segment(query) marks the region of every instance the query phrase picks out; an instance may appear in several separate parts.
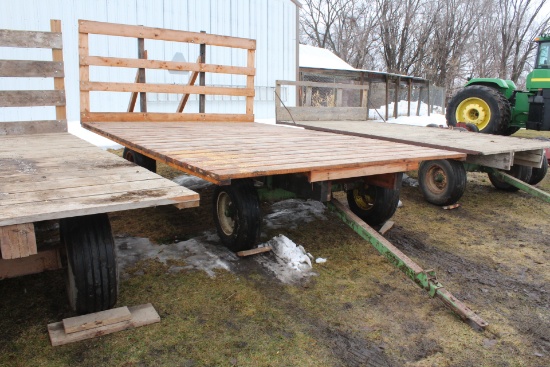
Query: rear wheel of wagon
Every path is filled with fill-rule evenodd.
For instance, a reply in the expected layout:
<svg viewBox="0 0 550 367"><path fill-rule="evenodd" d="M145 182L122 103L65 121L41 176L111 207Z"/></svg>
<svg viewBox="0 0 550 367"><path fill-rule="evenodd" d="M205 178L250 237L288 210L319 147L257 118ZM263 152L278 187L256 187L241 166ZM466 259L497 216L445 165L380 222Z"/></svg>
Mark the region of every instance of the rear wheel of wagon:
<svg viewBox="0 0 550 367"><path fill-rule="evenodd" d="M379 225L384 223L393 216L398 206L400 189L390 189L372 185L365 184L360 187L352 189L347 191L347 199L350 210L369 225Z"/></svg>
<svg viewBox="0 0 550 367"><path fill-rule="evenodd" d="M261 219L259 199L257 192L251 179L247 179L232 180L231 186L218 186L215 191L213 197L213 214L218 234L223 244L234 252L250 249L259 241Z"/></svg>
<svg viewBox="0 0 550 367"><path fill-rule="evenodd" d="M105 213L87 216L61 219L60 224L61 237L66 247L68 264L67 289L71 308L79 314L85 314L110 309L116 304L118 291L118 274L116 262L115 246L108 217Z"/></svg>
<svg viewBox="0 0 550 367"><path fill-rule="evenodd" d="M527 166L519 165L513 165L510 170L504 172L524 182L529 183L532 173L532 168ZM495 188L505 191L514 192L520 189L511 185L500 179L495 175L489 172L488 175L489 179Z"/></svg>
<svg viewBox="0 0 550 367"><path fill-rule="evenodd" d="M123 158L140 166L147 169L152 172L156 172L156 162L155 160L144 155L127 148L124 148L123 153Z"/></svg>
<svg viewBox="0 0 550 367"><path fill-rule="evenodd" d="M466 187L467 177L466 171L463 164L459 161L453 160L430 160L421 163L418 171L419 183L420 188L426 201L432 204L441 206L454 204L461 198L464 193Z"/></svg>
<svg viewBox="0 0 550 367"><path fill-rule="evenodd" d="M528 184L535 185L542 181L545 177L547 173L548 169L548 161L545 156L544 158L543 156L543 162L541 168L532 168L532 173L531 177Z"/></svg>

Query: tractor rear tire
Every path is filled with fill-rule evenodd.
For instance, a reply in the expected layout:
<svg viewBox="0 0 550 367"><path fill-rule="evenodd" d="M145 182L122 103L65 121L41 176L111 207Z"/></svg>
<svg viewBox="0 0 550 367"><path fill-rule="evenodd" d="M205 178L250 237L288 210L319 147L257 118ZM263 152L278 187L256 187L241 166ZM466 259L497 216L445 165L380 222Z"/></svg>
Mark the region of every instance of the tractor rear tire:
<svg viewBox="0 0 550 367"><path fill-rule="evenodd" d="M429 161L424 161L420 164L418 172L419 184L421 190L426 201L432 204L442 206L454 204L462 197L465 191L467 180L467 176L465 168L462 162L454 160L431 160Z"/></svg>
<svg viewBox="0 0 550 367"><path fill-rule="evenodd" d="M532 168L527 166L519 165L515 165L509 170L504 172L524 182L529 183L532 173ZM505 191L514 192L520 189L507 183L499 179L498 177L491 173L488 173L489 180L493 185L497 189Z"/></svg>
<svg viewBox="0 0 550 367"><path fill-rule="evenodd" d="M364 186L359 188L351 189L347 191L347 199L350 210L365 222L370 225L381 225L391 218L396 211L399 201L400 188L396 189L390 189L372 185L364 184Z"/></svg>
<svg viewBox="0 0 550 367"><path fill-rule="evenodd" d="M261 228L261 216L259 199L258 194L251 179L237 179L232 181L230 186L217 186L213 196L213 215L217 231L222 243L231 250L235 252L251 249L258 242Z"/></svg>
<svg viewBox="0 0 550 367"><path fill-rule="evenodd" d="M464 88L454 95L447 106L446 118L448 126L456 126L458 122L476 125L481 133L492 134L504 134L508 126L511 119L511 110L510 103L501 92L496 89L487 86L479 85L472 85Z"/></svg>
<svg viewBox="0 0 550 367"><path fill-rule="evenodd" d="M152 172L156 172L156 160L134 151L128 148L124 148L123 153L123 158L140 166Z"/></svg>
<svg viewBox="0 0 550 367"><path fill-rule="evenodd" d="M545 177L547 173L548 169L548 161L545 156L544 158L543 156L543 162L541 168L532 168L532 174L530 180L527 182L531 185L535 185L542 181Z"/></svg>
<svg viewBox="0 0 550 367"><path fill-rule="evenodd" d="M68 264L67 279L67 291L71 308L79 314L86 314L110 309L116 304L118 293L118 274L114 241L112 235L111 228L107 214L96 214L87 216L67 218L60 220L60 228L61 238L66 248Z"/></svg>
<svg viewBox="0 0 550 367"><path fill-rule="evenodd" d="M520 127L516 126L508 126L502 133L502 135L507 136L513 135L515 133L520 130Z"/></svg>

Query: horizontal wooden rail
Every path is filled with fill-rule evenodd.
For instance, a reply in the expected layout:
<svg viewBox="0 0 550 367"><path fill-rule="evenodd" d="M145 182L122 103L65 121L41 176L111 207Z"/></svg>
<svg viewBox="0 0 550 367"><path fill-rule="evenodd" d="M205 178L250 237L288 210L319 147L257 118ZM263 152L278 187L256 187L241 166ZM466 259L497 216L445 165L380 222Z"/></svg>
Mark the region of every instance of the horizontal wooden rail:
<svg viewBox="0 0 550 367"><path fill-rule="evenodd" d="M180 62L164 61L141 59L120 58L92 56L82 56L80 61L80 65L95 66L118 67L135 68L158 69L184 71L203 72L242 75L255 75L255 68L209 64Z"/></svg>
<svg viewBox="0 0 550 367"><path fill-rule="evenodd" d="M127 25L81 20L79 22L79 32L84 33L104 35L129 37L180 42L200 44L246 49L256 49L256 40L207 34L192 32L131 25Z"/></svg>
<svg viewBox="0 0 550 367"><path fill-rule="evenodd" d="M125 83L101 82L83 82L79 83L81 91L100 91L123 92L136 92L159 93L188 94L222 95L233 96L254 96L255 92L253 88L217 87L180 85L166 84Z"/></svg>
<svg viewBox="0 0 550 367"><path fill-rule="evenodd" d="M125 112L83 112L81 115L81 121L84 122L254 122L254 116L245 114L229 114L207 113L202 114L194 113L157 113Z"/></svg>
<svg viewBox="0 0 550 367"><path fill-rule="evenodd" d="M4 122L0 122L0 135L14 135L37 134L67 132L67 124L66 120L43 120L41 121L35 120L31 121L24 121Z"/></svg>
<svg viewBox="0 0 550 367"><path fill-rule="evenodd" d="M0 77L38 77L42 78L55 77L64 77L64 67L63 62L45 61L14 60L0 60Z"/></svg>
<svg viewBox="0 0 550 367"><path fill-rule="evenodd" d="M0 91L0 107L21 107L44 106L65 106L65 90L32 90L30 91Z"/></svg>
<svg viewBox="0 0 550 367"><path fill-rule="evenodd" d="M365 90L369 89L368 84L362 85L351 84L335 83L310 82L308 81L292 81L280 80L276 81L276 85L290 85L310 87L328 88L335 89L346 89L361 90Z"/></svg>
<svg viewBox="0 0 550 367"><path fill-rule="evenodd" d="M40 32L26 31L4 30L0 30L0 47L36 48L61 49L62 47L62 38L61 33L55 32Z"/></svg>

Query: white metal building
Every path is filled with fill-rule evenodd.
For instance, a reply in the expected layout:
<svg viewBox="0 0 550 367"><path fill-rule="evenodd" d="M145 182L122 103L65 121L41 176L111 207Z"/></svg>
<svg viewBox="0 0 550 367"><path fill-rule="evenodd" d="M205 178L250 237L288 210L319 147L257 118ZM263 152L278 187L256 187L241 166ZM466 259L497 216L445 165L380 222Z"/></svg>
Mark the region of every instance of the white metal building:
<svg viewBox="0 0 550 367"><path fill-rule="evenodd" d="M61 19L63 28L68 120L79 120L78 53L78 19L82 19L192 31L257 39L255 90L255 111L256 118L273 118L275 113L274 100L275 79L296 80L297 70L297 31L298 2L294 0L0 0L0 29L49 30L49 19ZM176 43L163 43L146 40L145 47L150 59L157 59L194 62L198 56L198 48ZM135 39L116 38L90 37L90 52L96 55L125 57L138 55ZM95 111L124 111L128 104L129 93L112 93L116 97L91 96L91 108ZM244 111L244 99L240 102L238 97L207 96L206 112L224 112L231 113ZM245 66L246 61L245 54L217 48L207 51L207 63ZM91 80L132 82L135 76L135 70L119 68L115 73L98 67L90 70ZM20 120L45 119L46 108L37 108L33 110L0 108L0 120ZM149 111L175 111L180 96L150 93L147 96ZM161 70L147 70L147 80L154 83L187 84L189 75ZM215 86L232 85L245 85L244 77L219 74L207 76L206 84ZM13 90L29 88L25 80L0 78L2 89ZM0 48L0 58L17 59L17 51L7 48ZM185 112L198 112L197 97L192 96ZM41 50L22 50L30 53L38 59L45 59L50 57ZM295 97L284 91L283 100L294 101Z"/></svg>

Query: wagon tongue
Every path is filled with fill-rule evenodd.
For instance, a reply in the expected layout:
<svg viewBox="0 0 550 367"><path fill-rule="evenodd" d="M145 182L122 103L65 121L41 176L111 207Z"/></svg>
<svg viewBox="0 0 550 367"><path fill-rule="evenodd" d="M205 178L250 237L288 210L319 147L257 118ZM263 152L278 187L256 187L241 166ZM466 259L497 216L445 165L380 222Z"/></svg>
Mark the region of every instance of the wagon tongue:
<svg viewBox="0 0 550 367"><path fill-rule="evenodd" d="M416 263L364 222L347 208L338 201L334 199L328 205L331 210L335 211L338 216L357 233L372 244L377 250L418 285L427 291L431 297L436 297L439 299L469 325L476 330L483 331L489 324L476 314L466 305L456 298L439 283L433 270L424 270Z"/></svg>

